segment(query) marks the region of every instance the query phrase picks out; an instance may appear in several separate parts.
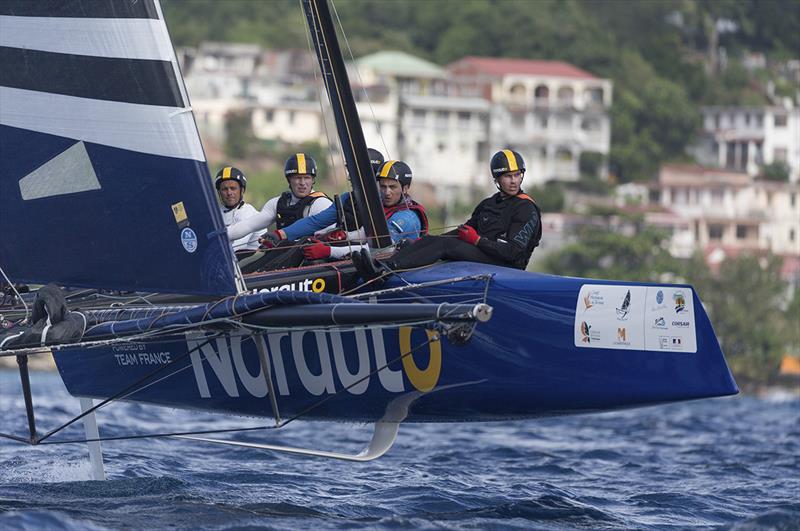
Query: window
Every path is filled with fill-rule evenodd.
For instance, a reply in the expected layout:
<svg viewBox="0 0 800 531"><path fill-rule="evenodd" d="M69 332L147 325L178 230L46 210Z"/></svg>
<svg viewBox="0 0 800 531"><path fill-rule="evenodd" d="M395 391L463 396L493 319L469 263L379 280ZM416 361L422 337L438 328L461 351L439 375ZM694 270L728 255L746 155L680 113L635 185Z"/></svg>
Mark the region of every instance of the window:
<svg viewBox="0 0 800 531"><path fill-rule="evenodd" d="M419 109L413 111L412 118L412 125L418 127L423 127L425 124L426 111L422 110L417 110Z"/></svg>
<svg viewBox="0 0 800 531"><path fill-rule="evenodd" d="M787 115L785 114L776 114L774 117L774 121L775 127L786 127L787 125Z"/></svg>
<svg viewBox="0 0 800 531"><path fill-rule="evenodd" d="M511 117L512 125L515 127L521 128L525 126L525 118L524 114L520 113L512 113Z"/></svg>
<svg viewBox="0 0 800 531"><path fill-rule="evenodd" d="M763 115L759 113L759 114L756 115L756 126L760 128L763 127Z"/></svg>
<svg viewBox="0 0 800 531"><path fill-rule="evenodd" d="M748 235L748 230L747 226L743 225L737 225L736 228L736 235L737 239L742 240L747 239Z"/></svg>
<svg viewBox="0 0 800 531"><path fill-rule="evenodd" d="M790 195L790 204L793 209L796 205L796 193L792 192Z"/></svg>
<svg viewBox="0 0 800 531"><path fill-rule="evenodd" d="M745 113L744 117L745 123L745 125L749 127L751 124L751 117L750 113Z"/></svg>
<svg viewBox="0 0 800 531"><path fill-rule="evenodd" d="M268 122L272 122L274 119L274 110L270 109L265 112L265 121Z"/></svg>
<svg viewBox="0 0 800 531"><path fill-rule="evenodd" d="M288 120L289 124L294 124L295 118L295 111L290 111L288 116Z"/></svg>
<svg viewBox="0 0 800 531"><path fill-rule="evenodd" d="M471 117L472 115L468 112L458 112L458 124L460 129L469 129L471 124Z"/></svg>
<svg viewBox="0 0 800 531"><path fill-rule="evenodd" d="M566 104L572 104L574 99L574 90L570 87L562 87L558 89L557 96L559 103Z"/></svg>
<svg viewBox="0 0 800 531"><path fill-rule="evenodd" d="M549 98L549 88L544 85L540 85L535 88L534 95L535 103L541 105L546 104Z"/></svg>
<svg viewBox="0 0 800 531"><path fill-rule="evenodd" d="M788 150L785 148L775 148L773 152L773 158L775 162L786 162L788 157Z"/></svg>
<svg viewBox="0 0 800 531"><path fill-rule="evenodd" d="M526 93L525 86L519 83L512 86L509 91L509 95L511 100L515 102L524 102L526 98L525 99Z"/></svg>
<svg viewBox="0 0 800 531"><path fill-rule="evenodd" d="M794 243L796 235L795 233L795 229L791 228L789 231L789 241Z"/></svg>
<svg viewBox="0 0 800 531"><path fill-rule="evenodd" d="M717 204L722 203L723 199L723 190L720 188L715 188L711 190L711 197L712 203L716 203Z"/></svg>
<svg viewBox="0 0 800 531"><path fill-rule="evenodd" d="M569 115L565 115L564 114L556 116L556 128L566 130L571 129L572 125L572 117Z"/></svg>
<svg viewBox="0 0 800 531"><path fill-rule="evenodd" d="M586 131L599 131L601 128L601 124L599 119L593 118L586 118L582 121L581 128Z"/></svg>
<svg viewBox="0 0 800 531"><path fill-rule="evenodd" d="M537 124L537 126L541 129L546 130L548 127L548 117L545 115L539 115L536 120Z"/></svg>
<svg viewBox="0 0 800 531"><path fill-rule="evenodd" d="M714 129L720 129L720 114L715 114L714 117Z"/></svg>
<svg viewBox="0 0 800 531"><path fill-rule="evenodd" d="M721 240L722 238L724 226L716 224L712 224L708 226L709 240Z"/></svg>
<svg viewBox="0 0 800 531"><path fill-rule="evenodd" d="M435 125L436 129L449 129L449 113L446 111L437 111L436 116Z"/></svg>
<svg viewBox="0 0 800 531"><path fill-rule="evenodd" d="M587 103L595 105L601 105L603 102L603 88L590 88L585 91L585 98Z"/></svg>
<svg viewBox="0 0 800 531"><path fill-rule="evenodd" d="M571 151L567 148L562 147L557 149L556 156L559 161L569 162L573 160L573 156Z"/></svg>

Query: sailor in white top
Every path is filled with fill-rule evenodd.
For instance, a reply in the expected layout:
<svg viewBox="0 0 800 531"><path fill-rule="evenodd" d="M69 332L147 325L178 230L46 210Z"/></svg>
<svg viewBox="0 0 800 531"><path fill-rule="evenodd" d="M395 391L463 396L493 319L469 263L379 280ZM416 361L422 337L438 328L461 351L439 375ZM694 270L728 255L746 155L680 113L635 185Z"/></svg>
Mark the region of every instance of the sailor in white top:
<svg viewBox="0 0 800 531"><path fill-rule="evenodd" d="M220 208L225 226L229 227L244 221L257 215L258 211L251 205L243 200L247 182L244 174L238 168L227 166L217 172L215 183L221 204ZM243 251L254 250L258 248L258 233L247 233L232 241L234 251Z"/></svg>
<svg viewBox="0 0 800 531"><path fill-rule="evenodd" d="M270 198L257 214L227 228L229 240L236 240L251 233L256 234L266 230L274 223L280 229L293 223L302 218L316 214L325 210L332 205L332 201L323 193L312 190L317 171L316 164L313 158L303 153L296 153L287 159L284 173L289 185L289 190L277 197ZM319 233L325 233L335 226L320 229Z"/></svg>

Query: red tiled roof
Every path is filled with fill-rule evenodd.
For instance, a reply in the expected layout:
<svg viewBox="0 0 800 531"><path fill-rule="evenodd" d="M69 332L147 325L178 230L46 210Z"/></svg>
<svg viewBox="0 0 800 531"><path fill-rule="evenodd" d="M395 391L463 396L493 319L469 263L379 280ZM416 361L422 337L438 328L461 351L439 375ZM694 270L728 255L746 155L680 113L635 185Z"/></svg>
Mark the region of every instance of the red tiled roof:
<svg viewBox="0 0 800 531"><path fill-rule="evenodd" d="M522 74L564 77L588 79L597 79L594 75L571 64L559 61L550 61L504 58L468 56L448 65L448 69L455 66L471 66L483 73L500 76L510 74Z"/></svg>

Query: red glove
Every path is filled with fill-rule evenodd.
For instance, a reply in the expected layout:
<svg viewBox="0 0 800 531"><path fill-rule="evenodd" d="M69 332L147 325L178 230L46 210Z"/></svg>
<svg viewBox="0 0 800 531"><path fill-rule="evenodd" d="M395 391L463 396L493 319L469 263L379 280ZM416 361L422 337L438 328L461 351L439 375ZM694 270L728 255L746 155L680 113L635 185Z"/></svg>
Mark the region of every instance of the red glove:
<svg viewBox="0 0 800 531"><path fill-rule="evenodd" d="M329 258L331 254L331 247L320 242L317 241L311 245L305 246L303 248L303 253L306 259L311 260L315 260Z"/></svg>
<svg viewBox="0 0 800 531"><path fill-rule="evenodd" d="M329 242L338 242L347 240L347 234L344 230L340 229L335 229L324 235L323 240Z"/></svg>
<svg viewBox="0 0 800 531"><path fill-rule="evenodd" d="M286 239L285 235L282 230L275 230L277 231L267 232L263 234L259 237L259 242L262 248L270 249L276 247L282 240Z"/></svg>
<svg viewBox="0 0 800 531"><path fill-rule="evenodd" d="M458 231L458 236L461 240L476 246L480 237L476 231L472 226L466 225L460 225Z"/></svg>

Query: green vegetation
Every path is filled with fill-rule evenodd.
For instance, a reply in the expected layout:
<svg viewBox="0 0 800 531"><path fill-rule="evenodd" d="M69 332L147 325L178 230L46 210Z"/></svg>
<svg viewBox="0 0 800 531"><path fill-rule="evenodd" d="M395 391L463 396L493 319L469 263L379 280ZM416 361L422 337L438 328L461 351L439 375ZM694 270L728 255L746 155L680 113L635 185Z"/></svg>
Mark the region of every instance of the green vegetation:
<svg viewBox="0 0 800 531"><path fill-rule="evenodd" d="M795 58L800 46L800 12L795 3L781 0L670 0L648 1L612 0L439 0L433 1L335 0L335 6L355 56L391 49L406 51L443 65L467 55L512 57L568 61L597 75L614 80L613 133L609 165L618 182L652 179L663 162L681 158L699 125L699 106L705 104L765 104L763 86L772 79L779 94L793 95L793 86L767 70L747 71L740 60L744 52L760 52L777 59ZM203 41L229 41L254 43L277 48L307 48L303 15L296 0L164 0L163 5L173 40L177 46L196 45ZM727 51L725 61L717 51L720 45Z"/></svg>

